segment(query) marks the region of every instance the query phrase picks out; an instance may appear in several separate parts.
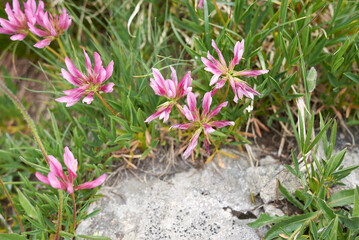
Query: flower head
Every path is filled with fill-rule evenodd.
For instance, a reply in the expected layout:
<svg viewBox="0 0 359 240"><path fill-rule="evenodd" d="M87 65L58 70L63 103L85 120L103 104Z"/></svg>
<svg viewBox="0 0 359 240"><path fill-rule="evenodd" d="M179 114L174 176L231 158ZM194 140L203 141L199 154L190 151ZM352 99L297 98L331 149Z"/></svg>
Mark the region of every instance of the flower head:
<svg viewBox="0 0 359 240"><path fill-rule="evenodd" d="M14 41L17 40L21 41L25 38L27 34L29 29L28 25L29 23L35 25L37 21L39 13L43 11L44 3L40 0L37 8L35 0L29 0L23 3L24 5L25 12L22 11L18 0L13 0L12 4L14 9L11 9L10 4L6 3L5 11L8 17L8 20L0 18L0 33L9 35L13 35L9 38Z"/></svg>
<svg viewBox="0 0 359 240"><path fill-rule="evenodd" d="M202 57L201 60L206 66L205 70L209 72L213 73L213 75L210 82L210 86L216 84L215 88L213 89L212 94L215 94L218 90L224 86L228 80L234 92L234 102L238 103L238 98L242 99L243 95L252 99L254 98L254 95L259 95L259 93L253 89L248 86L246 82L245 82L237 77L241 76L248 77L252 77L264 74L268 72L268 70L239 71L234 71L234 67L239 64L244 52L244 40L237 42L234 48L234 57L228 67L221 52L218 48L214 40L212 40L212 46L216 51L218 55L220 61L216 60L208 51L207 58ZM219 80L220 76L222 78Z"/></svg>
<svg viewBox="0 0 359 240"><path fill-rule="evenodd" d="M202 100L202 113L200 114L196 107L197 103L195 95L191 91L187 96L187 101L188 107L184 106L181 110L182 114L186 117L189 122L190 123L178 124L171 126L171 128L185 129L192 128L196 129L195 133L193 136L189 145L184 153L184 157L188 158L197 145L198 143L199 136L203 129L204 135L204 144L208 153L209 149L210 138L209 134L216 130L212 127L221 128L230 125L234 126L234 122L230 121L213 121L212 118L218 114L222 108L227 106L228 102L224 102L217 106L214 110L210 112L210 108L212 100L211 92L207 92L204 96Z"/></svg>
<svg viewBox="0 0 359 240"><path fill-rule="evenodd" d="M61 189L66 190L70 195L76 190L85 189L89 189L94 188L100 185L104 182L106 178L106 174L101 175L100 177L90 182L87 182L79 185L74 188L74 181L77 176L76 171L77 173L78 163L71 152L68 147L65 147L65 152L63 156L64 158L64 162L68 170L68 177L64 174L61 163L53 156L49 156L50 171L47 177L38 172L34 175L38 178L38 180L57 189Z"/></svg>
<svg viewBox="0 0 359 240"><path fill-rule="evenodd" d="M61 97L55 100L61 102L67 102L66 106L69 107L75 104L84 96L87 96L81 101L88 104L90 104L93 100L93 95L97 92L102 92L109 93L113 91L114 83L110 83L103 85L104 82L110 78L113 72L113 68L114 62L112 61L109 63L106 69L103 66L102 61L100 56L96 51L94 54L94 68L92 69L91 61L88 55L83 48L84 57L85 55L87 75L81 72L76 68L68 57L65 58L65 63L67 67L68 71L64 69L61 69L61 76L73 85L79 87L74 89L63 91L67 96Z"/></svg>
<svg viewBox="0 0 359 240"><path fill-rule="evenodd" d="M158 107L157 111L144 121L148 123L157 118L164 119L164 123L168 120L172 107L176 104L178 100L192 91L191 85L192 81L191 74L189 71L178 84L177 75L175 69L170 65L171 71L171 80L167 79L166 81L158 69L153 68L152 70L154 78L150 79L151 83L150 84L156 95L162 96L168 99L168 101Z"/></svg>
<svg viewBox="0 0 359 240"><path fill-rule="evenodd" d="M44 39L38 42L33 46L39 48L43 48L49 45L54 40L62 35L69 27L72 21L67 13L65 8L63 8L62 14L58 16L57 14L53 16L47 12L44 13L43 9L40 10L37 16L37 22L41 29L37 28L34 23L28 22L29 29L32 33L40 37L43 37Z"/></svg>

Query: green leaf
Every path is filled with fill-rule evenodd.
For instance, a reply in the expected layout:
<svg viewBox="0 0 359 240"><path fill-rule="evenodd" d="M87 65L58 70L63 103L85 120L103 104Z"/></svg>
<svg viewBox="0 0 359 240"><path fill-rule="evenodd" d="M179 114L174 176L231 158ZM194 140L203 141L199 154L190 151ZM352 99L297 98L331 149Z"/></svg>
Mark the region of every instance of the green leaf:
<svg viewBox="0 0 359 240"><path fill-rule="evenodd" d="M287 216L280 216L274 215L276 216L271 216L267 213L262 213L256 221L247 224L247 225L253 228L258 228L262 226L279 222L287 218Z"/></svg>
<svg viewBox="0 0 359 240"><path fill-rule="evenodd" d="M331 237L328 239L333 240L337 240L338 228L339 219L338 214L335 218L332 230L331 231L329 236Z"/></svg>
<svg viewBox="0 0 359 240"><path fill-rule="evenodd" d="M350 218L346 216L338 215L339 218L344 225L350 229L354 231L355 230L359 229L359 217L352 217Z"/></svg>
<svg viewBox="0 0 359 240"><path fill-rule="evenodd" d="M359 76L356 75L350 72L346 72L345 74L344 72L344 75L356 83L359 83Z"/></svg>
<svg viewBox="0 0 359 240"><path fill-rule="evenodd" d="M354 191L354 204L352 216L355 217L359 217L359 190L358 186L357 186Z"/></svg>
<svg viewBox="0 0 359 240"><path fill-rule="evenodd" d="M308 73L307 78L308 91L311 92L315 89L316 85L317 76L317 72L315 68L313 67L311 67Z"/></svg>
<svg viewBox="0 0 359 240"><path fill-rule="evenodd" d="M349 189L351 190L343 190L331 196L327 201L328 206L331 207L342 207L354 203L354 189Z"/></svg>
<svg viewBox="0 0 359 240"><path fill-rule="evenodd" d="M0 239L3 240L25 240L27 239L26 236L19 235L14 233L6 233L4 234L0 234Z"/></svg>
<svg viewBox="0 0 359 240"><path fill-rule="evenodd" d="M276 224L270 229L269 230L265 236L265 239L268 240L279 237L279 234L290 234L299 227L307 221L313 219L318 216L318 212L312 212L306 214L300 215L296 215L289 217L286 219Z"/></svg>
<svg viewBox="0 0 359 240"><path fill-rule="evenodd" d="M321 210L323 210L323 211L329 220L330 220L334 219L336 215L335 214L333 210L321 199L317 199L318 204Z"/></svg>
<svg viewBox="0 0 359 240"><path fill-rule="evenodd" d="M288 191L280 182L278 179L278 184L280 192L292 203L300 209L304 211L305 211L303 204L298 200L291 194Z"/></svg>
<svg viewBox="0 0 359 240"><path fill-rule="evenodd" d="M34 207L21 191L18 189L16 189L18 193L19 199L20 204L25 211L28 216L34 219L39 220L38 214L37 213Z"/></svg>

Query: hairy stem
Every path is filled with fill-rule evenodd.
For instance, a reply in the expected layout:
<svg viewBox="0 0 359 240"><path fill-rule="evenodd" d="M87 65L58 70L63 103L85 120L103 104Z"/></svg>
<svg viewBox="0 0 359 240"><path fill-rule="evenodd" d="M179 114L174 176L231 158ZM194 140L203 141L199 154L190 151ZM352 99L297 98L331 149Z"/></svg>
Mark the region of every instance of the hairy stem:
<svg viewBox="0 0 359 240"><path fill-rule="evenodd" d="M115 113L115 112L108 104L102 97L98 92L95 92L95 93L97 96L102 102L105 106L105 107L111 111L113 115L117 117L119 115Z"/></svg>
<svg viewBox="0 0 359 240"><path fill-rule="evenodd" d="M59 189L59 201L58 216L57 227L55 236L55 240L59 240L60 238L61 225L62 219L62 207L63 197L63 193L61 189Z"/></svg>
<svg viewBox="0 0 359 240"><path fill-rule="evenodd" d="M31 131L34 136L35 140L40 148L41 151L47 163L49 163L49 159L44 147L44 146L40 138L36 129L36 127L33 120L32 119L29 115L19 99L6 87L4 83L0 80L0 87L3 91L12 101L15 104L27 123Z"/></svg>
<svg viewBox="0 0 359 240"><path fill-rule="evenodd" d="M16 209L14 205L10 195L5 186L1 178L0 179L0 184L2 187L14 211L17 219L19 223L22 235L24 233L24 229L21 221L20 218L19 214Z"/></svg>
<svg viewBox="0 0 359 240"><path fill-rule="evenodd" d="M73 212L73 233L75 233L76 225L76 208L75 197L74 192L70 195L72 196Z"/></svg>

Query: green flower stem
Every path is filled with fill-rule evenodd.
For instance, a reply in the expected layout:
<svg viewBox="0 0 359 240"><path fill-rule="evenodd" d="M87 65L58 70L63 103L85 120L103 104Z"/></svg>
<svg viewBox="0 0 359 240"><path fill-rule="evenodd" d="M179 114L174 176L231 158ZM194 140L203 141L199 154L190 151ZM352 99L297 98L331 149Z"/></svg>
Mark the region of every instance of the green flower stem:
<svg viewBox="0 0 359 240"><path fill-rule="evenodd" d="M227 81L227 88L226 88L224 96L220 102L223 103L226 99L229 91L230 85L229 81Z"/></svg>
<svg viewBox="0 0 359 240"><path fill-rule="evenodd" d="M62 52L65 57L67 57L66 51L63 45L61 40L59 39L61 38L57 38L57 41Z"/></svg>
<svg viewBox="0 0 359 240"><path fill-rule="evenodd" d="M60 238L61 225L62 219L62 209L63 195L63 191L60 189L58 190L59 194L59 201L58 216L57 227L55 236L55 240L59 240Z"/></svg>
<svg viewBox="0 0 359 240"><path fill-rule="evenodd" d="M34 136L35 140L39 146L42 153L47 163L49 163L49 159L44 147L44 146L39 136L35 126L34 122L29 115L19 99L6 87L4 83L0 80L0 87L3 91L12 101L17 107L20 112L23 116L29 127Z"/></svg>
<svg viewBox="0 0 359 240"><path fill-rule="evenodd" d="M19 223L22 235L24 233L24 229L21 221L20 218L19 214L16 209L14 205L10 195L5 186L1 178L0 179L0 184L2 187L14 211L17 219Z"/></svg>
<svg viewBox="0 0 359 240"><path fill-rule="evenodd" d="M76 209L75 196L74 192L70 195L72 196L73 212L73 225L72 229L73 233L75 233L76 225Z"/></svg>
<svg viewBox="0 0 359 240"><path fill-rule="evenodd" d="M108 104L102 97L98 92L95 92L95 93L100 100L101 100L105 107L111 111L114 116L118 117L118 113L117 115L115 112Z"/></svg>
<svg viewBox="0 0 359 240"><path fill-rule="evenodd" d="M64 61L64 58L58 53L53 49L51 47L47 46L46 49L47 49L57 57L63 61ZM29 34L34 40L38 42L39 41L40 41L35 35L31 33L32 34Z"/></svg>

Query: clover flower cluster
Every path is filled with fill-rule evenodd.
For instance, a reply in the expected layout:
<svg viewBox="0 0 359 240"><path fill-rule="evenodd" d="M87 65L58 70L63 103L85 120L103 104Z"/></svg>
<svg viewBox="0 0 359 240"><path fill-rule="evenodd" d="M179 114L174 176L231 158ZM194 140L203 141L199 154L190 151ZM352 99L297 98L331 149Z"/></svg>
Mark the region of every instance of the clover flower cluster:
<svg viewBox="0 0 359 240"><path fill-rule="evenodd" d="M3 34L11 35L10 39L14 41L20 41L24 40L27 34L31 33L44 39L37 42L33 47L39 48L43 48L49 45L54 40L62 35L69 27L72 21L64 8L61 15L52 15L48 11L44 12L44 2L40 0L37 6L36 0L29 0L23 3L24 7L24 11L22 11L18 0L13 0L13 8L11 9L10 3L6 3L5 11L8 17L8 20L0 18L0 33Z"/></svg>
<svg viewBox="0 0 359 240"><path fill-rule="evenodd" d="M244 52L244 40L237 42L234 48L234 57L228 66L221 52L218 48L214 40L212 40L212 46L218 54L219 61L214 58L208 51L207 58L204 57L200 58L206 67L203 69L213 74L209 84L211 86L215 84L213 89L205 94L202 100L202 114L198 111L196 98L191 87L192 79L189 71L183 78L179 84L177 84L177 76L175 70L170 66L172 72L171 76L172 80L165 80L158 69L152 68L154 79L150 79L150 84L156 95L165 97L168 101L158 106L157 111L144 121L148 123L157 118L166 122L169 118L173 106L176 106L180 112L189 122L187 123L176 124L170 127L180 129L192 129L193 133L188 146L183 155L187 159L198 144L200 134L203 132L204 136L204 145L209 154L209 145L211 141L210 133L215 131L214 127L218 129L227 126L234 126L234 121L213 121L212 118L216 116L222 108L228 105L227 101L220 104L214 110L210 112L212 98L227 82L232 88L234 93L234 97L233 101L236 103L245 96L253 100L255 95L260 95L257 91L248 86L246 82L238 77L252 77L264 74L269 70L235 71L235 66L239 64ZM187 96L187 105L181 106L178 102L183 96ZM200 1L199 7L203 7L203 1Z"/></svg>

